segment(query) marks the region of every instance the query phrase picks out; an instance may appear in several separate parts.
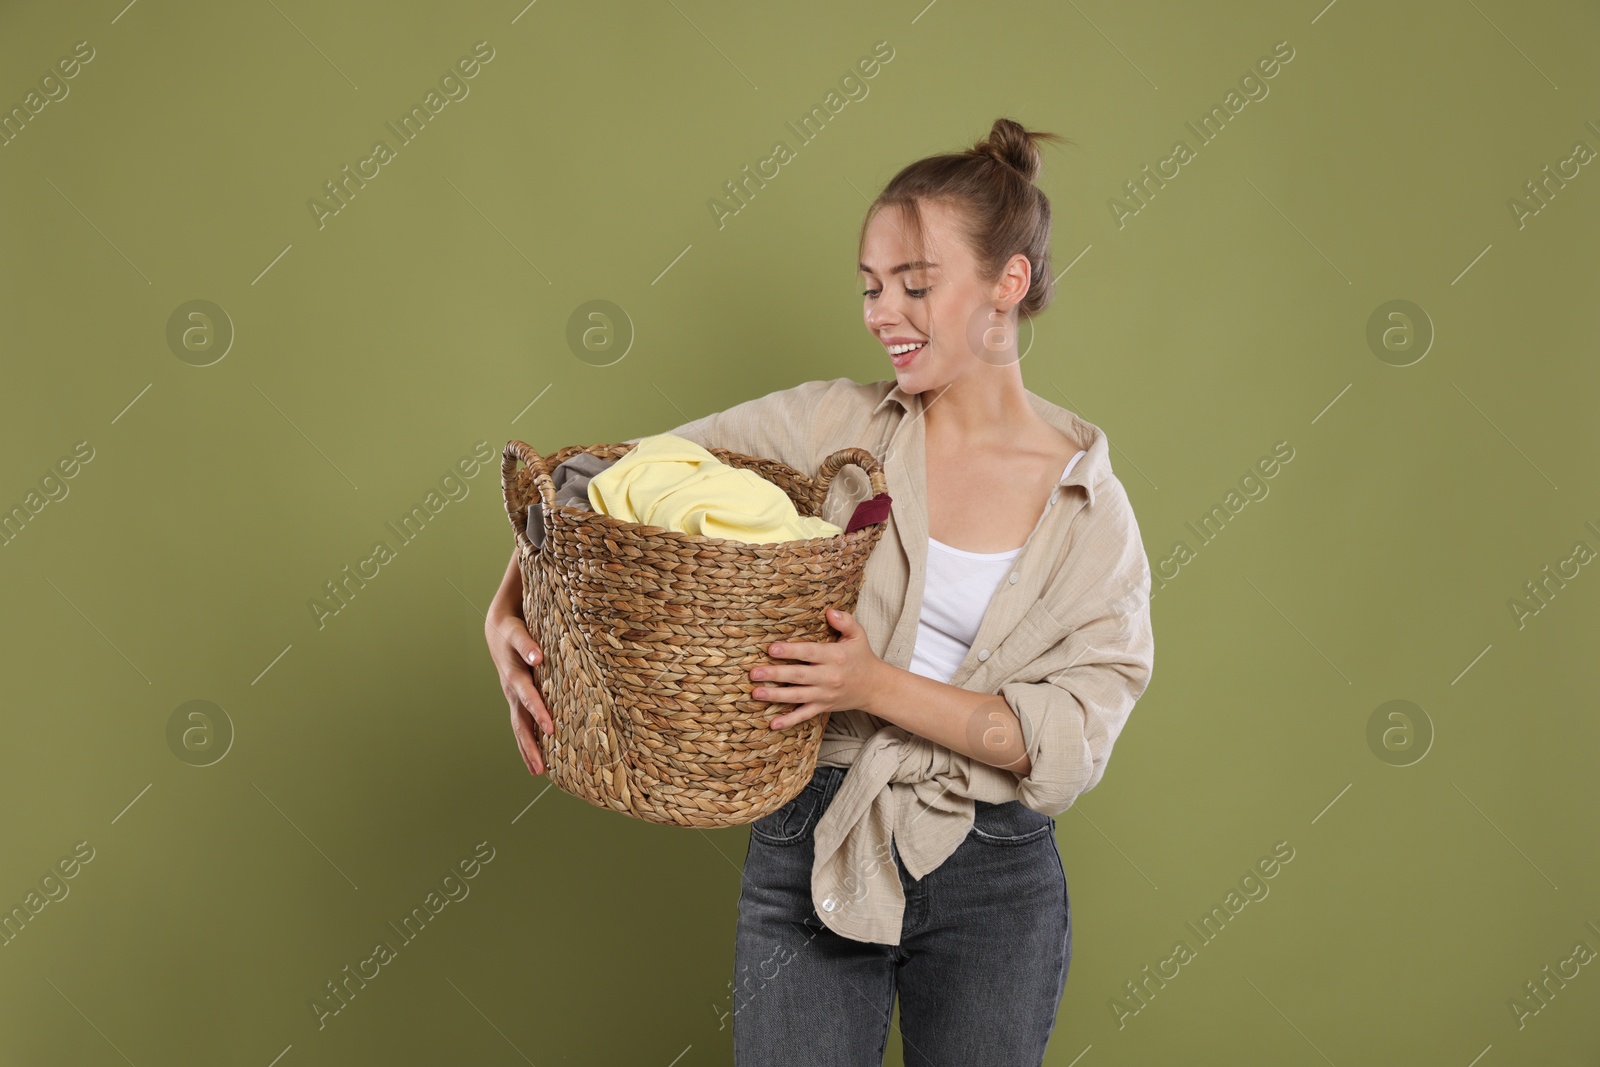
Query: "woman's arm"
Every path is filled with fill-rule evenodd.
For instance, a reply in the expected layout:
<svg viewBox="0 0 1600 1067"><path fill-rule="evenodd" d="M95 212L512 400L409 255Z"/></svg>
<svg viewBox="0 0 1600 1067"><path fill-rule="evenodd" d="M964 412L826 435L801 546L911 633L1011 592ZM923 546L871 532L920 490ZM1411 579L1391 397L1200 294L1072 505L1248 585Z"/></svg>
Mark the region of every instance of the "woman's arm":
<svg viewBox="0 0 1600 1067"><path fill-rule="evenodd" d="M964 689L881 663L862 709L956 752L1019 775L1018 797L1026 806L1049 815L1059 814L1100 781L1114 743L1149 682L1153 668L1153 637L1149 607L1150 571L1136 522L1121 486L1110 480L1099 489L1097 504L1080 516L1067 550L1077 565L1063 569L1061 582L1047 591L1044 607L1060 625L1061 637L989 694Z"/></svg>
<svg viewBox="0 0 1600 1067"><path fill-rule="evenodd" d="M786 729L826 711L859 709L966 756L1026 775L1032 762L1021 740L1021 725L1003 698L941 682L887 663L875 654L858 619L852 614L830 608L827 621L840 633L836 641L784 641L771 643L766 650L774 657L805 661L800 663L756 664L749 672L753 681L793 682L782 686L759 686L752 691L753 698L792 704L770 721L771 728Z"/></svg>
<svg viewBox="0 0 1600 1067"><path fill-rule="evenodd" d="M491 602L488 613L491 618L508 614L525 621L522 605L522 582L518 555L519 547L514 545L506 573Z"/></svg>
<svg viewBox="0 0 1600 1067"><path fill-rule="evenodd" d="M1077 518L1068 550L1080 564L1063 569L1062 581L1048 591L1047 610L1061 625L1062 637L997 690L1016 716L1031 766L1018 785L1018 797L1028 808L1057 816L1101 780L1115 742L1152 677L1154 646L1149 597L1151 573L1131 506L1114 476L1097 486L1097 502Z"/></svg>
<svg viewBox="0 0 1600 1067"><path fill-rule="evenodd" d="M1026 777L1033 767L1023 737L1019 718L1002 696L963 689L883 662L875 697L862 710L944 747L985 763Z"/></svg>

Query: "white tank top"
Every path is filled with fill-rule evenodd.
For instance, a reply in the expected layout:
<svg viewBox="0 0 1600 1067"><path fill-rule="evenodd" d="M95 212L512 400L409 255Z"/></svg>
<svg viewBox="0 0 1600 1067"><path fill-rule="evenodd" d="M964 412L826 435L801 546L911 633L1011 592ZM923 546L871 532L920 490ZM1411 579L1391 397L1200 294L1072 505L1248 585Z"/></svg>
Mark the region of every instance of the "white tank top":
<svg viewBox="0 0 1600 1067"><path fill-rule="evenodd" d="M930 537L917 635L908 671L947 683L967 655L989 603L1022 547L996 553L978 553L954 548ZM1080 450L1062 471L1064 479L1084 452Z"/></svg>

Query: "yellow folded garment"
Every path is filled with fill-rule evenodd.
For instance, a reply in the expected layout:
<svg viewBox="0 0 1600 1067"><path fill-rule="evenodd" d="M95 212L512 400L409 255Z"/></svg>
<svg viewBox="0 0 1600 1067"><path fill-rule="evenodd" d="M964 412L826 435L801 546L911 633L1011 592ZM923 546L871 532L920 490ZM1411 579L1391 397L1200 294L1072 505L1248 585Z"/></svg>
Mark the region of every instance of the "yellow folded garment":
<svg viewBox="0 0 1600 1067"><path fill-rule="evenodd" d="M665 433L641 438L629 452L590 480L587 494L593 510L621 519L701 535L758 544L836 535L843 529L818 517L801 516L784 490L752 471L725 464L700 445L676 435Z"/></svg>

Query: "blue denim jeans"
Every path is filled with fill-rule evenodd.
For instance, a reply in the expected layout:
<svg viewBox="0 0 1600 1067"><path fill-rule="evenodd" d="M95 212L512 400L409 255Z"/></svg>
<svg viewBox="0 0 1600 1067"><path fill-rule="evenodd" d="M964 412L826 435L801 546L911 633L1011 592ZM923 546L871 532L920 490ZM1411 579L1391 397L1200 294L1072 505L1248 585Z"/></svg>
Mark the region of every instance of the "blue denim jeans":
<svg viewBox="0 0 1600 1067"><path fill-rule="evenodd" d="M810 887L815 825L837 791L847 769L819 765L811 782L787 805L752 823L742 878L735 945L733 1037L737 1067L882 1067L895 999L899 995L901 1035L907 1067L1036 1067L1041 1063L1061 1000L1071 956L1071 909L1053 819L1014 801L1002 804L975 803L974 828L948 860L921 880L913 879L892 847L906 901L900 945L868 943L844 937L827 928L813 909Z"/></svg>

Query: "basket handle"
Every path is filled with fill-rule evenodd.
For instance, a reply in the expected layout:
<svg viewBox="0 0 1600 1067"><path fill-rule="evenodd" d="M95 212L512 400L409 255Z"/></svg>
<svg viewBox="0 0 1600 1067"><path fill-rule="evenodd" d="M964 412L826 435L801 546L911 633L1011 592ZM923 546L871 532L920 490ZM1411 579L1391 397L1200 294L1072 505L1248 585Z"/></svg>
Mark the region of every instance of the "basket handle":
<svg viewBox="0 0 1600 1067"><path fill-rule="evenodd" d="M504 504L517 541L529 553L537 551L526 532L526 505L514 504L512 498L518 461L524 463L532 472L535 485L543 508L547 511L555 506L555 488L544 459L538 452L521 440L512 439L503 447L501 479Z"/></svg>
<svg viewBox="0 0 1600 1067"><path fill-rule="evenodd" d="M820 465L816 484L821 495L825 496L834 477L845 465L854 464L868 474L871 487L875 495L886 492L886 480L880 461L868 451L859 447L848 447L839 450L826 457Z"/></svg>

